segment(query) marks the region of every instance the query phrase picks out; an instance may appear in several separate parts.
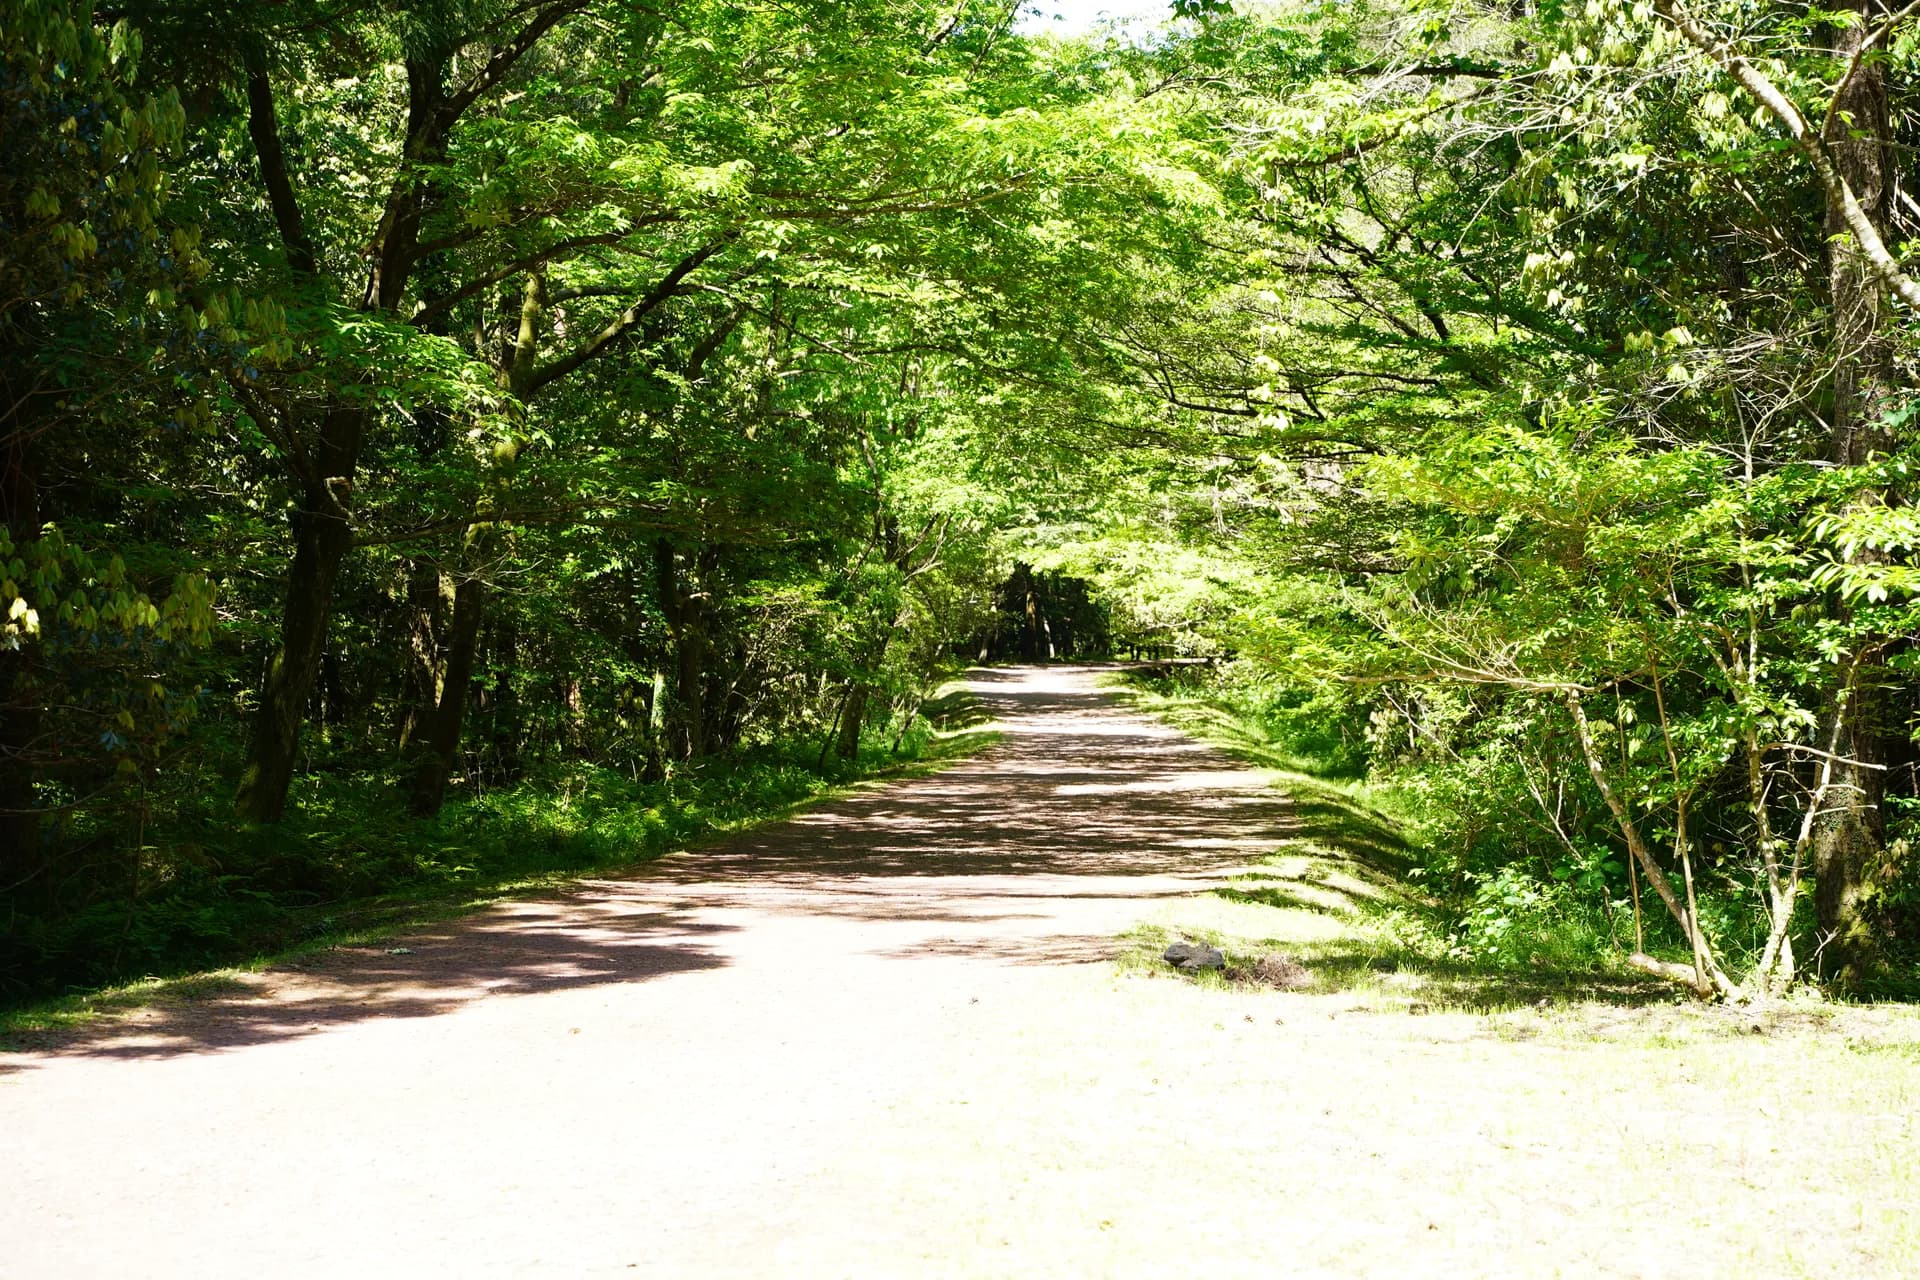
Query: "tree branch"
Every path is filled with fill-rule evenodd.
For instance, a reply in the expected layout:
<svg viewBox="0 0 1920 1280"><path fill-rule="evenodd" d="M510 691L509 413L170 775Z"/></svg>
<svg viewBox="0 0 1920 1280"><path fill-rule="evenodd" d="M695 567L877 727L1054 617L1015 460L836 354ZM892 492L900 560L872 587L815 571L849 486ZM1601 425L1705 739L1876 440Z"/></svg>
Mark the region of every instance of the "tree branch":
<svg viewBox="0 0 1920 1280"><path fill-rule="evenodd" d="M1824 139L1808 123L1795 105L1766 75L1729 44L1710 33L1674 0L1654 0L1654 8L1693 46L1723 68L1782 124L1821 182L1830 209L1837 211L1855 240L1856 246L1888 289L1911 306L1920 307L1920 283L1905 272L1887 248L1876 227L1832 159Z"/></svg>
<svg viewBox="0 0 1920 1280"><path fill-rule="evenodd" d="M524 396L530 398L553 382L570 374L617 342L640 323L645 317L678 292L683 281L734 238L730 234L708 244L682 260L645 295L580 347L532 373L527 380Z"/></svg>
<svg viewBox="0 0 1920 1280"><path fill-rule="evenodd" d="M498 85L525 54L562 21L587 7L588 0L558 0L558 2L538 11L523 29L504 45L497 47L488 62L464 85L445 99L438 114L437 125L443 137L475 101Z"/></svg>
<svg viewBox="0 0 1920 1280"><path fill-rule="evenodd" d="M288 170L286 158L278 130L275 102L263 54L257 49L249 49L246 60L249 135L255 150L261 177L290 268L299 276L312 277L318 273L318 261L315 248L306 230Z"/></svg>
<svg viewBox="0 0 1920 1280"><path fill-rule="evenodd" d="M458 287L452 292L425 303L411 318L416 325L423 324L442 315L456 306L492 286L525 271L541 266L576 250L617 244L640 228L673 220L674 215L660 215L640 222L627 230L567 238L509 262Z"/></svg>

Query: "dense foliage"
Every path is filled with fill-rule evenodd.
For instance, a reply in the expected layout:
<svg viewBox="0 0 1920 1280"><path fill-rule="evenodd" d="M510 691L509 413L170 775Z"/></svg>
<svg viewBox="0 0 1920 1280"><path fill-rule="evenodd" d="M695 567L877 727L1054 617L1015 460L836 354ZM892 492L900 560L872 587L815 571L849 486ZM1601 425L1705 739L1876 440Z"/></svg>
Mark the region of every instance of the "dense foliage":
<svg viewBox="0 0 1920 1280"><path fill-rule="evenodd" d="M109 20L62 0L8 0L0 201L0 378L5 384L0 884L10 991L213 954L255 904L323 908L344 898L491 861L516 810L539 830L571 829L574 797L626 795L632 815L601 803L600 844L651 807L703 804L714 786L855 761L865 734L896 752L915 746L922 700L996 608L995 496L969 482L988 339L1033 343L1047 322L997 282L1072 268L1075 220L1158 201L1152 184L1100 146L1106 110L1081 73L1006 36L997 5L682 5L669 15L594 2L427 4L348 15L327 7L139 5ZM769 804L807 791L802 779L771 787Z"/></svg>
<svg viewBox="0 0 1920 1280"><path fill-rule="evenodd" d="M1636 961L1712 993L1778 989L1807 974L1863 990L1912 970L1920 932L1913 654L1910 351L1906 156L1916 38L1906 11L1604 1L1531 7L1383 0L1240 11L1196 1L1144 38L1020 36L1006 5L978 0L619 5L593 0L421 0L375 10L146 0L106 14L67 0L0 0L0 863L10 992L219 953L241 906L315 907L478 863L517 829L612 831L725 788L786 798L833 762L912 745L933 685L960 658L1231 652L1224 690L1297 733L1304 751L1419 796L1428 882L1459 906L1463 947L1492 947L1518 913L1613 916L1633 903Z"/></svg>
<svg viewBox="0 0 1920 1280"><path fill-rule="evenodd" d="M1130 56L1130 75L1220 194L1213 289L1168 286L1153 321L1115 329L1180 444L1125 466L1126 504L1057 538L1059 562L1094 565L1132 597L1181 601L1192 645L1241 655L1220 695L1241 708L1316 706L1315 735L1337 723L1369 744L1358 766L1422 799L1431 879L1457 907L1465 947L1486 918L1537 929L1632 908L1635 963L1715 994L1778 989L1810 972L1841 988L1912 984L1920 932L1920 877L1908 852L1916 795L1909 466L1912 371L1902 250L1914 205L1901 186L1913 41L1905 13L1601 3L1576 8L1343 4L1228 20ZM1143 536L1204 564L1211 589L1196 603L1192 568L1141 574Z"/></svg>

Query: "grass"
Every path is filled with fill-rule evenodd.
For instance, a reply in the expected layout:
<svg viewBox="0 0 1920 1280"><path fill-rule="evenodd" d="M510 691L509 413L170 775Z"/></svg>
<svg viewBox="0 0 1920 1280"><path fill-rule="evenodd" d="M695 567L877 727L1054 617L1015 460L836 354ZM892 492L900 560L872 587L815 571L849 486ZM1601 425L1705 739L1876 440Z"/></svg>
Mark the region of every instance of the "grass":
<svg viewBox="0 0 1920 1280"><path fill-rule="evenodd" d="M1799 999L1759 1008L1704 1004L1632 975L1560 971L1498 972L1443 958L1397 934L1393 914L1230 892L1182 900L1126 936L1120 969L1163 991L1184 986L1198 1013L1294 1030L1310 1040L1288 1094L1317 1091L1344 1140L1429 1170L1473 1157L1459 1189L1432 1197L1462 1219L1485 1218L1485 1186L1501 1187L1517 1207L1531 1200L1555 1223L1553 1242L1535 1263L1522 1264L1497 1241L1488 1247L1507 1274L1666 1274L1680 1255L1705 1254L1694 1275L1897 1276L1920 1274L1920 1220L1906 1209L1920 1200L1920 1009ZM1312 974L1304 989L1280 992L1226 976L1275 951L1296 959ZM1159 955L1174 938L1209 942L1227 952L1228 973L1174 974ZM1653 1249L1639 1264L1612 1250ZM1423 1146L1396 1156L1416 1134Z"/></svg>
<svg viewBox="0 0 1920 1280"><path fill-rule="evenodd" d="M260 832L220 829L201 836L219 875L185 877L176 889L129 910L122 903L12 939L13 952L39 961L43 980L0 989L0 1049L10 1034L76 1026L103 1015L231 991L237 977L315 950L369 943L421 924L470 914L496 902L565 885L588 875L633 869L668 853L781 819L865 784L924 775L984 749L998 737L989 716L962 686L946 689L924 709L932 728L902 757L879 745L864 746L859 760L820 773L810 766L817 743L755 758L709 761L666 784L641 784L597 770L549 778L452 806L437 822L409 824L395 814L349 805ZM44 974L77 973L64 992L48 993ZM246 874L256 859L274 878Z"/></svg>

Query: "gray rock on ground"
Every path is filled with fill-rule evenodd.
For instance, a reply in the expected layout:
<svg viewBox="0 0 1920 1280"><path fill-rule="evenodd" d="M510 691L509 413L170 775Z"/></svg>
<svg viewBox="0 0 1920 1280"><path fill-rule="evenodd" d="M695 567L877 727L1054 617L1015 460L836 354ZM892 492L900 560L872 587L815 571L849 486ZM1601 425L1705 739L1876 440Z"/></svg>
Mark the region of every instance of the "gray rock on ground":
<svg viewBox="0 0 1920 1280"><path fill-rule="evenodd" d="M1182 941L1171 944L1162 955L1165 960L1183 971L1191 972L1206 969L1219 969L1225 966L1225 955L1221 950L1207 945Z"/></svg>

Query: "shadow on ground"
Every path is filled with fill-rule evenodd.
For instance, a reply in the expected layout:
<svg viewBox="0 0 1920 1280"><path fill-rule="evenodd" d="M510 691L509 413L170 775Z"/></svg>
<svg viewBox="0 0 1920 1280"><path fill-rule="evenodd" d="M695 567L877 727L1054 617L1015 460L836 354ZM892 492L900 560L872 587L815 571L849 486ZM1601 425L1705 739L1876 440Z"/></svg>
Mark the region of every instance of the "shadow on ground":
<svg viewBox="0 0 1920 1280"><path fill-rule="evenodd" d="M1003 739L988 753L906 786L874 790L660 867L662 876L685 879L783 876L1134 875L1205 873L1248 862L1271 849L1278 839L1304 832L1308 824L1284 795L1258 786L1245 769L1177 731L1113 711L1110 698L1029 686L1029 673L1017 668L974 672L980 706L1003 720Z"/></svg>
<svg viewBox="0 0 1920 1280"><path fill-rule="evenodd" d="M943 732L954 733L991 724L994 718L993 712L985 706L971 688L962 687L954 689L921 703L920 712L927 721Z"/></svg>
<svg viewBox="0 0 1920 1280"><path fill-rule="evenodd" d="M1403 986L1410 998L1433 1006L1485 1013L1536 1005L1579 1001L1631 1007L1671 1003L1678 998L1672 985L1639 975L1600 970L1490 969L1484 965L1427 954L1411 948L1382 948L1362 944L1325 944L1303 948L1300 958L1313 972L1317 992L1332 993Z"/></svg>
<svg viewBox="0 0 1920 1280"><path fill-rule="evenodd" d="M105 1016L77 1028L13 1034L10 1048L32 1052L124 1059L149 1059L238 1048L303 1037L365 1020L434 1017L481 999L631 982L721 967L728 962L713 940L733 928L633 901L625 895L582 890L555 897L498 904L483 913L376 943L311 952L262 973L222 974L172 981L154 991L104 997L94 1009ZM0 1073L20 1069L26 1062L0 1058Z"/></svg>
<svg viewBox="0 0 1920 1280"><path fill-rule="evenodd" d="M935 774L878 785L785 821L649 864L630 878L589 880L562 894L495 905L474 916L404 933L381 944L317 952L266 972L133 994L112 1016L66 1032L18 1035L21 1046L51 1054L144 1058L234 1048L309 1035L367 1019L432 1017L488 997L637 982L734 965L758 941L735 935L769 914L862 925L859 936L837 935L859 955L890 960L959 956L1011 964L1077 964L1112 956L1111 936L1087 931L1095 915L1205 890L1272 851L1284 839L1312 834L1312 822L1253 774L1173 729L1115 710L1113 697L1091 692L1083 673L1013 668L974 672L972 692L937 710L949 721L996 717L1002 733L989 751Z"/></svg>
<svg viewBox="0 0 1920 1280"><path fill-rule="evenodd" d="M1272 856L1264 867L1244 872L1210 891L1213 897L1238 904L1331 917L1346 926L1338 938L1246 940L1237 949L1252 956L1277 951L1304 965L1313 975L1311 990L1319 994L1374 992L1399 993L1426 1004L1483 1013L1548 1003L1590 1001L1627 1007L1667 1003L1677 998L1673 985L1646 975L1614 969L1556 967L1547 963L1511 968L1451 955L1443 946L1444 926L1432 905L1411 895L1395 880L1352 854L1330 853L1318 841L1297 843ZM1213 939L1232 953L1231 940Z"/></svg>

